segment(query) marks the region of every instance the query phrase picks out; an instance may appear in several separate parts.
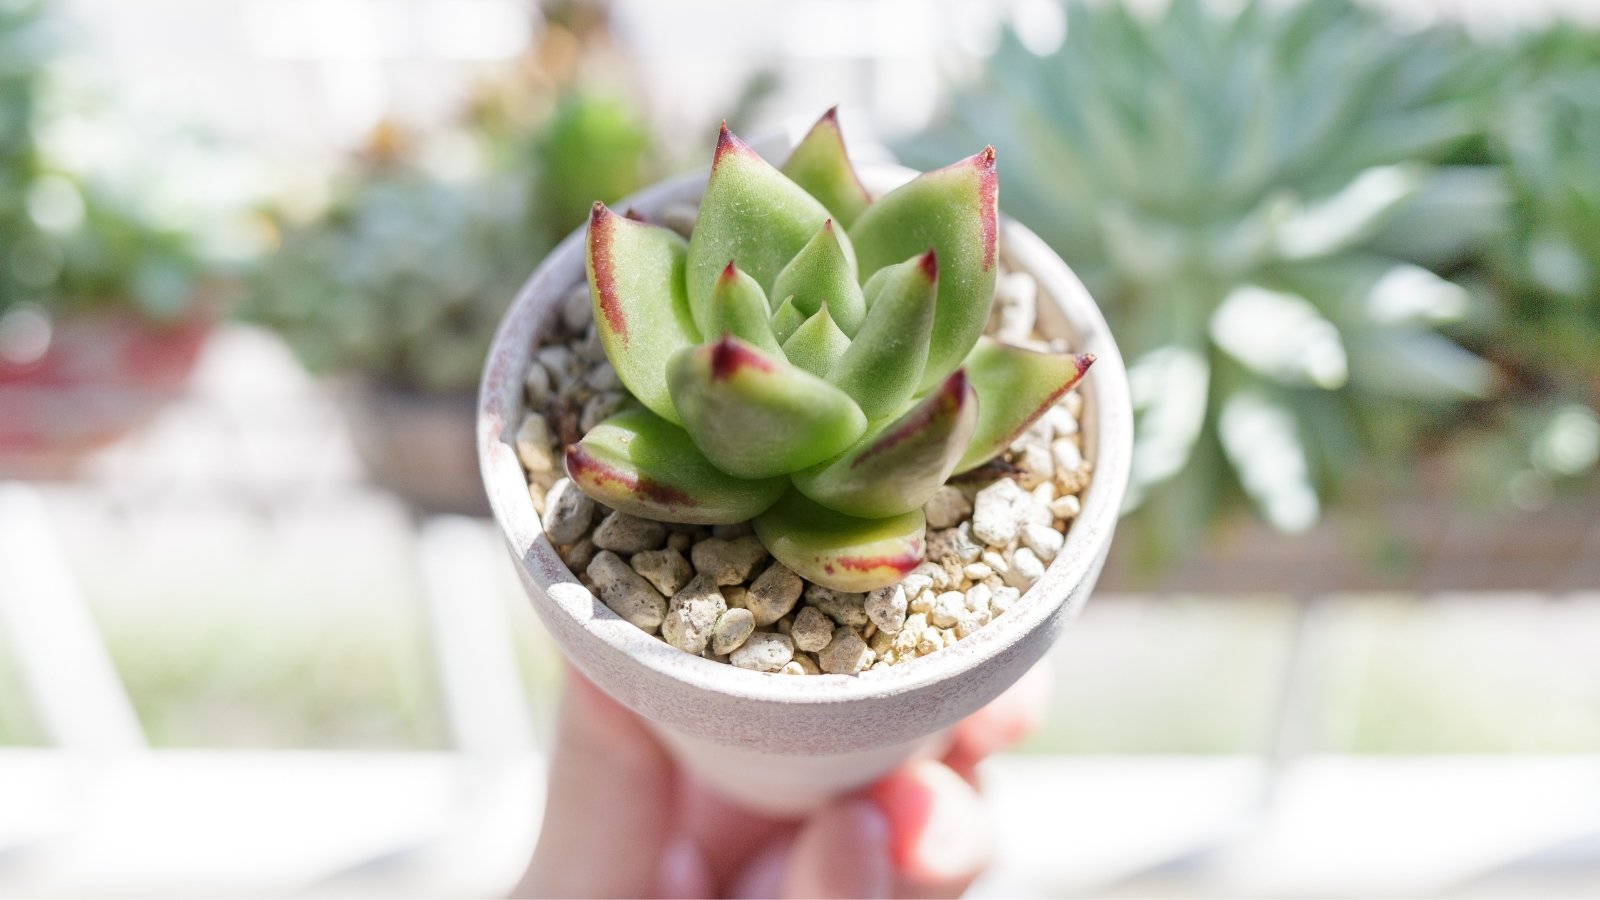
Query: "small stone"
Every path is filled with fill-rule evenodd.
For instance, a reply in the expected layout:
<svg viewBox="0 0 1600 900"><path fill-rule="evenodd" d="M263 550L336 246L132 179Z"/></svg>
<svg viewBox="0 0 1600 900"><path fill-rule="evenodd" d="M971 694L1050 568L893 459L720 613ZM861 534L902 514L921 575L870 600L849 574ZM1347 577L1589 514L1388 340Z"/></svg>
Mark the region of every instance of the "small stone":
<svg viewBox="0 0 1600 900"><path fill-rule="evenodd" d="M982 560L985 565L989 566L994 573L1003 577L1006 574L1011 570L1010 564L1001 553L994 551L987 551L982 555Z"/></svg>
<svg viewBox="0 0 1600 900"><path fill-rule="evenodd" d="M944 646L943 634L938 628L930 627L923 630L919 635L915 650L918 655L927 655L937 651Z"/></svg>
<svg viewBox="0 0 1600 900"><path fill-rule="evenodd" d="M959 527L930 532L927 537L927 558L943 565L954 564L958 567L979 558L983 548L973 541L967 529Z"/></svg>
<svg viewBox="0 0 1600 900"><path fill-rule="evenodd" d="M812 675L818 675L822 674L821 669L811 654L805 653L796 653L792 661L803 669L805 674Z"/></svg>
<svg viewBox="0 0 1600 900"><path fill-rule="evenodd" d="M991 616L999 616L1013 606L1020 597L1020 592L1015 588L1008 586L993 589L990 605Z"/></svg>
<svg viewBox="0 0 1600 900"><path fill-rule="evenodd" d="M998 321L996 336L1002 341L1013 343L1029 340L1036 324L1038 286L1036 280L1027 272L1017 271L1005 275L996 285L996 310Z"/></svg>
<svg viewBox="0 0 1600 900"><path fill-rule="evenodd" d="M553 386L558 390L572 382L572 376L575 369L575 359L571 350L561 345L551 345L541 348L536 355L536 359L550 374Z"/></svg>
<svg viewBox="0 0 1600 900"><path fill-rule="evenodd" d="M1053 527L1030 522L1022 528L1021 542L1024 547L1032 550L1038 559L1046 563L1052 561L1064 546L1065 536Z"/></svg>
<svg viewBox="0 0 1600 900"><path fill-rule="evenodd" d="M692 538L689 534L683 532L673 531L667 535L667 546L681 553L690 549L693 543Z"/></svg>
<svg viewBox="0 0 1600 900"><path fill-rule="evenodd" d="M966 518L972 511L972 504L959 489L948 484L939 488L923 507L927 527L937 529L953 527Z"/></svg>
<svg viewBox="0 0 1600 900"><path fill-rule="evenodd" d="M545 510L542 521L545 532L551 543L560 545L573 543L585 534L589 527L595 512L595 502L568 479L562 478L553 485L545 497Z"/></svg>
<svg viewBox="0 0 1600 900"><path fill-rule="evenodd" d="M963 569L963 573L967 579L974 582L978 582L993 575L993 569L987 564L980 561L966 565Z"/></svg>
<svg viewBox="0 0 1600 900"><path fill-rule="evenodd" d="M517 454L523 465L530 473L548 472L554 468L551 436L548 422L543 416L536 413L530 413L525 416L520 425L514 441Z"/></svg>
<svg viewBox="0 0 1600 900"><path fill-rule="evenodd" d="M786 663L780 671L780 674L789 675L803 675L807 674L805 668L798 662L792 660Z"/></svg>
<svg viewBox="0 0 1600 900"><path fill-rule="evenodd" d="M584 385L598 392L619 392L623 387L621 380L613 367L607 361L589 366L583 377Z"/></svg>
<svg viewBox="0 0 1600 900"><path fill-rule="evenodd" d="M718 584L727 585L738 584L748 580L755 569L767 556L766 549L753 534L730 540L713 537L695 544L691 551L691 557L696 571L714 576Z"/></svg>
<svg viewBox="0 0 1600 900"><path fill-rule="evenodd" d="M989 614L993 593L992 589L986 584L977 584L967 589L965 593L965 608L972 613L983 613L986 618Z"/></svg>
<svg viewBox="0 0 1600 900"><path fill-rule="evenodd" d="M1077 419L1070 414L1063 406L1058 405L1050 408L1040 420L1050 425L1052 438L1066 437L1077 434L1080 426Z"/></svg>
<svg viewBox="0 0 1600 900"><path fill-rule="evenodd" d="M602 549L630 554L663 547L666 535L666 526L661 522L637 517L618 511L612 511L594 531L593 538L596 545Z"/></svg>
<svg viewBox="0 0 1600 900"><path fill-rule="evenodd" d="M1017 481L1019 486L1030 491L1040 484L1046 483L1056 474L1051 451L1046 445L1038 443L1029 443L1023 448L1022 452L1016 455L1014 461L1020 471Z"/></svg>
<svg viewBox="0 0 1600 900"><path fill-rule="evenodd" d="M1081 420L1083 403L1082 395L1078 391L1074 390L1065 395L1057 404L1061 408L1065 409L1070 416L1075 420Z"/></svg>
<svg viewBox="0 0 1600 900"><path fill-rule="evenodd" d="M667 600L659 593L622 558L609 550L603 550L595 555L586 567L586 571L602 601L620 617L643 630L653 633L662 625L667 611Z"/></svg>
<svg viewBox="0 0 1600 900"><path fill-rule="evenodd" d="M1075 440L1071 438L1060 438L1051 445L1056 468L1055 478L1062 493L1075 493L1083 488L1087 483L1088 467Z"/></svg>
<svg viewBox="0 0 1600 900"><path fill-rule="evenodd" d="M692 567L679 551L669 548L665 549L644 551L634 554L630 561L633 568L643 576L664 595L671 596L682 590L694 575Z"/></svg>
<svg viewBox="0 0 1600 900"><path fill-rule="evenodd" d="M527 404L530 409L538 410L546 407L552 395L551 377L549 370L537 362L532 362L529 366L524 379L524 387Z"/></svg>
<svg viewBox="0 0 1600 900"><path fill-rule="evenodd" d="M562 312L562 322L568 330L576 334L585 330L593 318L591 296L586 282L569 292L563 301Z"/></svg>
<svg viewBox="0 0 1600 900"><path fill-rule="evenodd" d="M1016 549L1011 556L1012 571L1006 578L1007 583L1021 590L1025 590L1033 585L1045 573L1045 566L1032 550L1024 547Z"/></svg>
<svg viewBox="0 0 1600 900"><path fill-rule="evenodd" d="M765 626L776 622L790 611L798 600L804 587L803 579L780 563L774 562L750 585L747 596L747 604L754 616L757 626Z"/></svg>
<svg viewBox="0 0 1600 900"><path fill-rule="evenodd" d="M1059 497L1051 503L1049 508L1053 516L1058 519L1069 520L1076 518L1081 512L1081 501L1075 494L1067 494Z"/></svg>
<svg viewBox="0 0 1600 900"><path fill-rule="evenodd" d="M969 614L959 618L953 630L957 639L964 639L979 629L987 620L988 614L986 610L981 620L979 616Z"/></svg>
<svg viewBox="0 0 1600 900"><path fill-rule="evenodd" d="M868 646L880 661L884 659L893 652L896 636L880 630L867 639Z"/></svg>
<svg viewBox="0 0 1600 900"><path fill-rule="evenodd" d="M937 591L933 589L928 589L911 598L908 602L908 610L910 614L927 614L931 612L935 601L938 595Z"/></svg>
<svg viewBox="0 0 1600 900"><path fill-rule="evenodd" d="M719 587L729 608L747 608L747 589L741 585L730 585Z"/></svg>
<svg viewBox="0 0 1600 900"><path fill-rule="evenodd" d="M753 524L747 521L733 524L721 524L712 526L711 531L713 537L729 540L747 535L753 534Z"/></svg>
<svg viewBox="0 0 1600 900"><path fill-rule="evenodd" d="M909 616L904 627L894 637L893 646L896 653L902 656L908 656L915 655L922 633L927 627L926 617L920 613Z"/></svg>
<svg viewBox="0 0 1600 900"><path fill-rule="evenodd" d="M1026 516L1024 505L1029 497L1015 481L1003 478L978 492L975 500L972 526L973 534L989 546L1004 547L1014 540Z"/></svg>
<svg viewBox="0 0 1600 900"><path fill-rule="evenodd" d="M718 655L725 656L730 654L744 643L754 631L755 625L753 617L746 608L729 608L717 620L714 627L711 642L711 649Z"/></svg>
<svg viewBox="0 0 1600 900"><path fill-rule="evenodd" d="M769 632L753 632L741 646L730 654L730 661L735 667L764 672L778 672L789 662L794 659L794 646L790 636Z"/></svg>
<svg viewBox="0 0 1600 900"><path fill-rule="evenodd" d="M529 482L528 489L530 500L536 512L542 517L545 509L546 492L546 488L538 482Z"/></svg>
<svg viewBox="0 0 1600 900"><path fill-rule="evenodd" d="M939 594L935 600L928 618L933 625L941 628L953 626L956 622L966 611L965 595L961 592L951 591Z"/></svg>
<svg viewBox="0 0 1600 900"><path fill-rule="evenodd" d="M831 640L818 654L818 662L822 671L831 674L854 675L867 668L874 660L874 654L856 631L849 627L842 625L834 629Z"/></svg>
<svg viewBox="0 0 1600 900"><path fill-rule="evenodd" d="M689 653L698 654L706 649L718 620L726 611L725 601L712 580L703 574L695 577L681 590L672 596L661 629L662 636L670 644Z"/></svg>
<svg viewBox="0 0 1600 900"><path fill-rule="evenodd" d="M781 634L792 636L792 632L795 619L795 614L792 613L779 619L774 625L774 630Z"/></svg>
<svg viewBox="0 0 1600 900"><path fill-rule="evenodd" d="M799 650L814 652L822 650L831 641L834 624L826 615L813 606L803 606L795 618L790 634Z"/></svg>
<svg viewBox="0 0 1600 900"><path fill-rule="evenodd" d="M625 395L615 391L603 391L594 394L584 405L579 421L579 428L586 433L617 412L625 402Z"/></svg>
<svg viewBox="0 0 1600 900"><path fill-rule="evenodd" d="M914 596L928 587L942 589L949 586L948 579L948 573L936 562L926 560L917 565L901 582L907 585L907 592L909 596ZM913 589L916 584L922 585ZM925 582L919 581L925 578Z"/></svg>
<svg viewBox="0 0 1600 900"><path fill-rule="evenodd" d="M806 602L825 614L840 625L860 627L866 625L869 620L864 604L866 595L862 593L837 591L815 584L807 584L804 593Z"/></svg>
<svg viewBox="0 0 1600 900"><path fill-rule="evenodd" d="M871 622L883 633L891 635L898 632L903 628L908 612L909 603L906 590L903 584L893 584L868 592L863 602L864 609Z"/></svg>

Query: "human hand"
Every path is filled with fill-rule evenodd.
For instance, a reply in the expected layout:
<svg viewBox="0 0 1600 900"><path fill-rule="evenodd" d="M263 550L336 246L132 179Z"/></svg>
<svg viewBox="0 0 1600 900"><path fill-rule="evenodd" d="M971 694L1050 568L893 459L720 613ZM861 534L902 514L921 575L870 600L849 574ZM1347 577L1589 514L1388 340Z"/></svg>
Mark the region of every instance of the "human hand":
<svg viewBox="0 0 1600 900"><path fill-rule="evenodd" d="M533 859L516 892L518 896L607 897L958 897L989 862L992 837L977 789L975 766L985 757L1016 742L1042 717L1048 682L1038 668L988 706L957 724L943 759L910 762L861 793L844 797L798 821L777 820L733 805L692 780L634 715L572 670L563 699L541 833Z"/></svg>

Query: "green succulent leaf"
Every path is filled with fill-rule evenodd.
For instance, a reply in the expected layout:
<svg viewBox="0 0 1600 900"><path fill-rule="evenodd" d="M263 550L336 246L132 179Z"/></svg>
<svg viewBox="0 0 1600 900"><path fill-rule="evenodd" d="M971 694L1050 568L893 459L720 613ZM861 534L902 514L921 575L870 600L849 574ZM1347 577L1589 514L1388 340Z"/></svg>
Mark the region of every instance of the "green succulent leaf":
<svg viewBox="0 0 1600 900"><path fill-rule="evenodd" d="M871 203L871 197L859 180L846 151L838 121L836 107L827 111L800 142L782 167L782 171L830 210L842 225L848 228Z"/></svg>
<svg viewBox="0 0 1600 900"><path fill-rule="evenodd" d="M765 478L802 469L835 455L857 440L866 429L866 418L849 396L816 376L731 336L679 351L667 366L667 379L680 416L695 444L718 468L741 478Z"/></svg>
<svg viewBox="0 0 1600 900"><path fill-rule="evenodd" d="M586 269L597 330L603 348L624 386L650 410L674 423L680 420L661 373L674 353L699 342L684 290L686 243L674 231L620 216L597 201L592 208L587 237Z"/></svg>
<svg viewBox="0 0 1600 900"><path fill-rule="evenodd" d="M792 296L796 309L807 316L814 315L825 302L830 306L836 323L847 335L855 336L865 316L865 305L853 262L846 256L840 240L841 232L829 219L778 275L774 287L773 297Z"/></svg>
<svg viewBox="0 0 1600 900"><path fill-rule="evenodd" d="M782 349L789 362L818 377L824 377L845 353L850 345L850 338L834 323L828 305L824 304L819 311L804 322L784 343Z"/></svg>
<svg viewBox="0 0 1600 900"><path fill-rule="evenodd" d="M988 338L982 338L965 361L965 369L978 396L978 422L970 444L954 471L958 473L970 470L996 456L1079 381L1094 361L1091 354L1047 354L1003 344Z"/></svg>
<svg viewBox="0 0 1600 900"><path fill-rule="evenodd" d="M589 431L579 443L566 448L566 473L583 492L606 506L645 518L690 524L732 524L746 521L768 508L783 494L787 483L782 477L748 480L728 475L700 453L687 432L648 411L637 409L611 417Z"/></svg>
<svg viewBox="0 0 1600 900"><path fill-rule="evenodd" d="M771 322L773 332L778 341L785 342L807 320L807 316L793 305L793 297L789 296L782 302L774 313Z"/></svg>
<svg viewBox="0 0 1600 900"><path fill-rule="evenodd" d="M812 238L830 217L826 208L723 127L696 225L690 239L687 266L690 304L698 310L707 303L717 277L731 259L771 296L787 296L773 289L779 273ZM854 259L845 236L839 235L847 257Z"/></svg>
<svg viewBox="0 0 1600 900"><path fill-rule="evenodd" d="M918 387L926 391L960 365L987 322L996 281L997 227L997 179L992 146L965 160L921 175L874 202L850 229L861 271L870 274L931 247L937 252L940 269L938 305L927 362Z"/></svg>
<svg viewBox="0 0 1600 900"><path fill-rule="evenodd" d="M940 265L933 250L929 250L893 266L867 319L848 349L828 375L828 380L854 398L868 418L874 420L895 413L917 392L929 351L929 339L935 328L938 286L941 281Z"/></svg>
<svg viewBox="0 0 1600 900"><path fill-rule="evenodd" d="M797 489L816 502L849 515L868 517L892 516L922 507L949 477L971 441L979 416L978 396L969 385L964 369L958 369L937 389L900 417L872 428L862 440L835 459L791 476Z"/></svg>
<svg viewBox="0 0 1600 900"><path fill-rule="evenodd" d="M885 518L867 519L848 516L813 502L792 490L754 521L756 534L774 557L802 577L827 588L844 591L867 591L899 581L923 559L925 522L921 509Z"/></svg>
<svg viewBox="0 0 1600 900"><path fill-rule="evenodd" d="M732 335L770 354L778 355L781 351L779 343L773 334L767 298L755 280L729 262L717 279L703 311L704 319L698 322L701 333L710 338Z"/></svg>

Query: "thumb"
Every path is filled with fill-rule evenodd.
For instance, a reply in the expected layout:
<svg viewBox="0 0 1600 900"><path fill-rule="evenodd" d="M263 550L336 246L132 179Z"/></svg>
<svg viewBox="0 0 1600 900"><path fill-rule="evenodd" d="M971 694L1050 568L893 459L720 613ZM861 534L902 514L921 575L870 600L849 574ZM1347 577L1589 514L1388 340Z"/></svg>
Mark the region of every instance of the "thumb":
<svg viewBox="0 0 1600 900"><path fill-rule="evenodd" d="M794 839L783 887L783 896L801 898L886 897L893 888L893 872L890 859L889 823L878 807L867 799L859 797L837 803L812 816L802 827Z"/></svg>

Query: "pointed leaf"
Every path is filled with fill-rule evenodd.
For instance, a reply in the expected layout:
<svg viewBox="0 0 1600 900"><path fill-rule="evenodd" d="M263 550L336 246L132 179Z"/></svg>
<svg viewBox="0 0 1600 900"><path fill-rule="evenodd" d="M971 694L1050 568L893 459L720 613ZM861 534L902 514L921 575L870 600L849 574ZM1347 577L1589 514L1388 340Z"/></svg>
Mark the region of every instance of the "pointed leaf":
<svg viewBox="0 0 1600 900"><path fill-rule="evenodd" d="M845 353L851 342L833 321L828 304L824 304L820 310L797 329L784 343L782 349L789 362L818 377L825 377L827 373Z"/></svg>
<svg viewBox="0 0 1600 900"><path fill-rule="evenodd" d="M771 296L786 296L772 289L778 273L811 239L830 217L825 207L765 161L723 127L688 251L688 291L691 306L698 311L708 300L716 278L731 259ZM839 235L847 257L853 259L846 237Z"/></svg>
<svg viewBox="0 0 1600 900"><path fill-rule="evenodd" d="M776 357L765 354L736 338L728 338L680 351L667 366L667 379L679 413L696 446L720 469L743 478L764 478L797 470L831 457L858 439L867 426L865 417L849 396L821 379Z"/></svg>
<svg viewBox="0 0 1600 900"><path fill-rule="evenodd" d="M957 473L972 469L997 455L1080 380L1094 360L1093 355L1047 354L1007 345L985 338L980 340L966 360L965 368L979 399L978 423L970 445L955 469Z"/></svg>
<svg viewBox="0 0 1600 900"><path fill-rule="evenodd" d="M791 476L796 488L815 501L845 514L867 517L891 516L919 508L943 485L967 449L978 420L979 408L976 394L969 385L964 370L958 369L935 391L898 418L870 430L867 436L839 457Z"/></svg>
<svg viewBox="0 0 1600 900"><path fill-rule="evenodd" d="M891 266L886 266L873 273L866 281L862 289L864 302L867 310L870 311L888 278L895 269Z"/></svg>
<svg viewBox="0 0 1600 900"><path fill-rule="evenodd" d="M844 145L835 107L827 111L800 142L782 167L782 171L830 210L842 225L848 228L871 202L871 197L856 175Z"/></svg>
<svg viewBox="0 0 1600 900"><path fill-rule="evenodd" d="M921 509L888 518L866 519L844 515L810 501L793 490L755 520L756 533L773 557L804 578L831 589L845 591L867 591L899 581L923 559L925 521Z"/></svg>
<svg viewBox="0 0 1600 900"><path fill-rule="evenodd" d="M874 202L850 229L861 272L869 275L932 246L937 252L941 271L937 314L926 366L918 387L926 391L959 366L987 322L996 280L997 186L993 148L957 163L922 175Z"/></svg>
<svg viewBox="0 0 1600 900"><path fill-rule="evenodd" d="M825 222L816 234L780 272L774 286L774 297L793 296L795 307L808 317L815 314L825 302L831 307L836 324L848 335L855 336L865 316L865 306L853 263L846 257L840 241L841 232L830 220Z"/></svg>
<svg viewBox="0 0 1600 900"><path fill-rule="evenodd" d="M699 343L684 290L686 243L673 231L619 216L598 202L593 205L587 236L586 266L597 331L606 354L624 385L648 408L672 422L680 421L662 375L668 360L680 349Z"/></svg>
<svg viewBox="0 0 1600 900"><path fill-rule="evenodd" d="M578 444L566 448L567 474L583 492L606 506L644 518L690 524L733 524L749 520L771 505L784 491L788 482L781 477L747 481L727 474L712 464L695 446L687 432L648 411L636 409L609 418L589 431Z"/></svg>
<svg viewBox="0 0 1600 900"><path fill-rule="evenodd" d="M793 297L789 296L780 305L772 317L771 324L775 337L781 342L787 341L792 335L807 319L806 315L794 306Z"/></svg>
<svg viewBox="0 0 1600 900"><path fill-rule="evenodd" d="M772 331L768 302L760 287L753 279L730 262L717 279L708 302L703 310L704 320L697 322L701 333L712 339L730 334L770 354L781 354L780 346Z"/></svg>
<svg viewBox="0 0 1600 900"><path fill-rule="evenodd" d="M915 394L929 351L929 341L936 315L939 264L931 250L893 267L870 314L839 363L829 372L828 380L854 398L869 419L877 419L898 411Z"/></svg>

